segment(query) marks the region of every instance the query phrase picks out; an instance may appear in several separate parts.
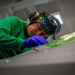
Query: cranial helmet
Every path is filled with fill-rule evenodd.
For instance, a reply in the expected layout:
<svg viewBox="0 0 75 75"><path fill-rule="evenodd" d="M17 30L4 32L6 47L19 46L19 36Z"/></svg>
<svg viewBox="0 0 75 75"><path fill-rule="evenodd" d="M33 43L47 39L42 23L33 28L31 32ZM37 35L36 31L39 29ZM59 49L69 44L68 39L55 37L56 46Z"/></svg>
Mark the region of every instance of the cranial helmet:
<svg viewBox="0 0 75 75"><path fill-rule="evenodd" d="M55 39L56 34L58 34L60 32L61 28L61 24L59 20L55 17L52 15L48 18L47 13L44 12L39 14L38 12L34 12L30 14L28 18L29 18L30 22L36 22L38 20L41 24L45 31L47 35L53 35L53 39Z"/></svg>

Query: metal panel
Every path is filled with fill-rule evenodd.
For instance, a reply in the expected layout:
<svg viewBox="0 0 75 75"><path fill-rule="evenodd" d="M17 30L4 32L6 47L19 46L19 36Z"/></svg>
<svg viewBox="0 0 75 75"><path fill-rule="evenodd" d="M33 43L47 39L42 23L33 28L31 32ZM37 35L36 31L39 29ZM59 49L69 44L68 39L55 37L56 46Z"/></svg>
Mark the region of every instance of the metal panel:
<svg viewBox="0 0 75 75"><path fill-rule="evenodd" d="M52 48L46 48L45 46L45 50L43 45L43 50L41 49L42 47L41 45L40 51L36 52L37 51L32 50L26 53L21 54L11 58L3 60L0 60L0 74L3 75L7 74L10 75L14 75L12 74L17 75L75 75L75 49L74 45L75 47L75 42L73 42L68 44L54 48L50 49Z"/></svg>

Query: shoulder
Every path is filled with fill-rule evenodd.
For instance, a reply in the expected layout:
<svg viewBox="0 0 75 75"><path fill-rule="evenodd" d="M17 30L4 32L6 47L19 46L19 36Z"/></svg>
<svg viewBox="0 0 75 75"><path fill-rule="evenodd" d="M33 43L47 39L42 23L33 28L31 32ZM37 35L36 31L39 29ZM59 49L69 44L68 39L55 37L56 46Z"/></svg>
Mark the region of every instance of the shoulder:
<svg viewBox="0 0 75 75"><path fill-rule="evenodd" d="M16 16L9 16L4 19L21 19Z"/></svg>
<svg viewBox="0 0 75 75"><path fill-rule="evenodd" d="M28 21L25 21L20 18L16 16L9 16L8 19L13 21L24 22L24 23Z"/></svg>
<svg viewBox="0 0 75 75"><path fill-rule="evenodd" d="M25 21L16 16L9 16L5 18L0 21L8 23L6 22L10 23L15 24L17 23L22 24L27 24L28 22L29 21Z"/></svg>
<svg viewBox="0 0 75 75"><path fill-rule="evenodd" d="M2 22L7 21L15 21L19 19L17 16L10 16L6 17L1 20Z"/></svg>
<svg viewBox="0 0 75 75"><path fill-rule="evenodd" d="M24 21L23 20L16 16L10 16L6 18L9 22L19 23Z"/></svg>

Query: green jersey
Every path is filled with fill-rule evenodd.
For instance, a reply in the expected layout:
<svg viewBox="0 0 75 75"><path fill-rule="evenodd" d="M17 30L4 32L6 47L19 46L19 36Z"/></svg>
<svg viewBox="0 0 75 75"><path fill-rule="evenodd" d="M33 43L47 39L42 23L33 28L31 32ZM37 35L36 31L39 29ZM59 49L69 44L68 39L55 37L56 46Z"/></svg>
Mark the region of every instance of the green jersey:
<svg viewBox="0 0 75 75"><path fill-rule="evenodd" d="M0 57L4 58L8 58L14 56L23 52L25 52L31 50L31 48L26 48L23 50L21 49L22 43L23 45L24 40L28 39L28 36L26 28L28 22L26 21L24 21L15 16L12 16L8 17L0 21Z"/></svg>

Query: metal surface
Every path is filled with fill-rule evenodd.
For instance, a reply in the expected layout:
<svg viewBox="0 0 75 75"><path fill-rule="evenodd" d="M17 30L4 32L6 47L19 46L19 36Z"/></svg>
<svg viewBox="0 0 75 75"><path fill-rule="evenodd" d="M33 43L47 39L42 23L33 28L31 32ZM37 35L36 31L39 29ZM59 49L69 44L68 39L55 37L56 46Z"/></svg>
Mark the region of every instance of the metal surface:
<svg viewBox="0 0 75 75"><path fill-rule="evenodd" d="M32 50L26 53L23 53L14 57L8 59L0 60L0 74L3 75L7 75L5 74L12 75L75 75L75 42L74 42L64 45L54 48L50 49L52 48L46 48L46 46L44 50L44 46L42 46L40 47L40 51L37 52L37 51ZM43 47L43 51L42 49Z"/></svg>

